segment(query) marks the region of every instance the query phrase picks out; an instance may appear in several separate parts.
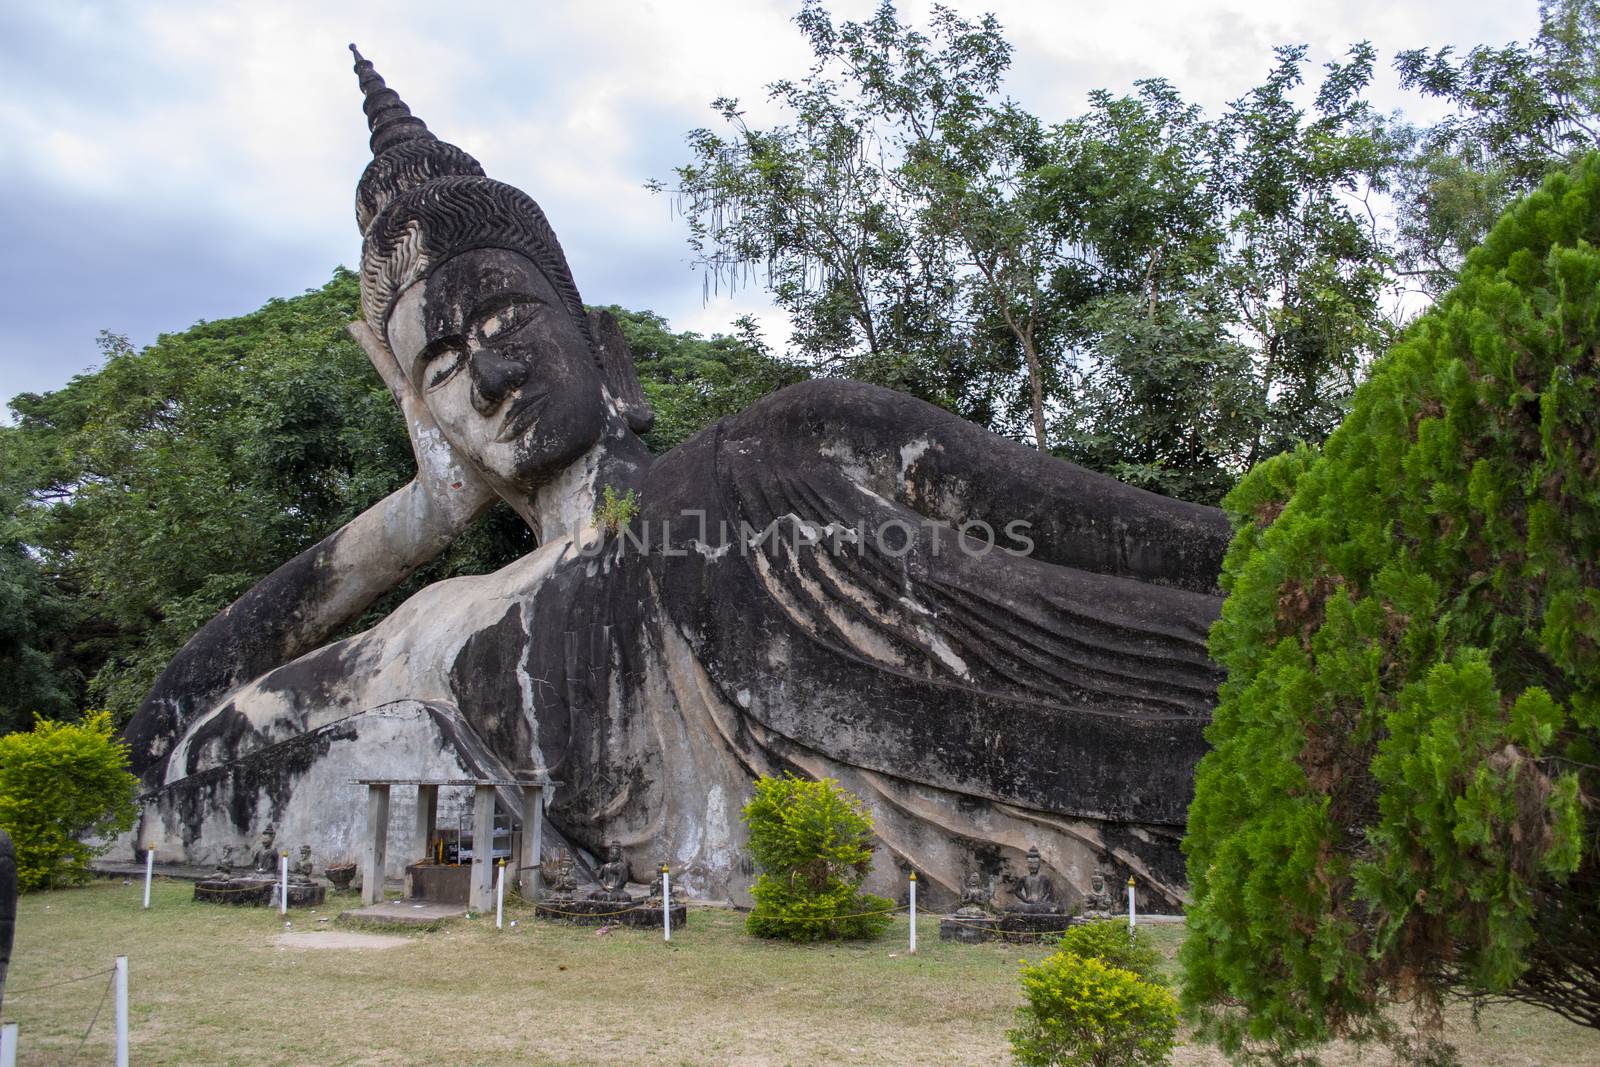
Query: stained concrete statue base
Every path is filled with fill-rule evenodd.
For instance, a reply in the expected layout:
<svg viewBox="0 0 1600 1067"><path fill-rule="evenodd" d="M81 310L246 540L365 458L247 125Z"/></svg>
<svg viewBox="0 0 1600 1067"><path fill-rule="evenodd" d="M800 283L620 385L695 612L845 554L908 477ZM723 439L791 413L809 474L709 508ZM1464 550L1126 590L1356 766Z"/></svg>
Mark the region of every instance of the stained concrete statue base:
<svg viewBox="0 0 1600 1067"><path fill-rule="evenodd" d="M1009 913L1004 915L985 917L946 916L940 920L940 940L964 943L975 943L995 941L1018 943L1037 943L1059 934L1077 921L1074 916L1063 914L1025 913Z"/></svg>
<svg viewBox="0 0 1600 1067"><path fill-rule="evenodd" d="M612 900L588 899L564 900L553 898L538 903L535 910L537 917L585 926L618 925L641 928L662 928L664 915L658 901L654 904L641 900L633 900L630 904ZM669 911L673 929L679 929L687 924L687 909L684 903L674 903Z"/></svg>

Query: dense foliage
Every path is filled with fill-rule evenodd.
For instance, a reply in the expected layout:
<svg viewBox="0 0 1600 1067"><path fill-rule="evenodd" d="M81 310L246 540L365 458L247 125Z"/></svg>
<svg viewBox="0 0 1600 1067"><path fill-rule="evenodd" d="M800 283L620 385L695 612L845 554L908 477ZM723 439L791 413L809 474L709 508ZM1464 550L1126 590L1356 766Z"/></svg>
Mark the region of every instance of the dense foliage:
<svg viewBox="0 0 1600 1067"><path fill-rule="evenodd" d="M406 482L414 474L411 449L393 401L344 326L358 317L356 277L341 269L325 287L236 318L200 324L136 352L120 338L104 336L105 363L57 391L12 399L16 423L0 433L0 731L26 728L36 712L64 718L85 704L107 708L119 724L132 714L164 665L199 626L269 572ZM660 418L650 443L662 449L795 375L748 340L671 333L657 316L617 310L625 335L639 347L639 371ZM421 585L448 575L493 570L530 550L533 538L509 509L501 506L355 625L367 626Z"/></svg>
<svg viewBox="0 0 1600 1067"><path fill-rule="evenodd" d="M872 820L855 797L831 779L810 781L788 776L756 779L754 795L742 811L759 877L751 891L756 903L747 919L747 929L752 935L803 942L840 938L869 938L881 933L891 920L893 901L860 890L870 866L875 841Z"/></svg>
<svg viewBox="0 0 1600 1067"><path fill-rule="evenodd" d="M1143 980L1138 974L1097 957L1064 950L1020 971L1025 1003L1018 1010L1018 1026L1009 1032L1014 1061L1032 1067L1157 1067L1168 1063L1177 1032L1178 1014L1173 995L1159 985Z"/></svg>
<svg viewBox="0 0 1600 1067"><path fill-rule="evenodd" d="M134 798L139 782L126 768L127 754L108 713L94 711L73 724L37 719L31 731L16 731L0 738L0 826L10 834L16 850L19 889L26 891L74 883L89 878L88 862L109 844L109 839L132 828L138 813Z"/></svg>
<svg viewBox="0 0 1600 1067"><path fill-rule="evenodd" d="M739 319L734 335L718 334L707 340L692 332L673 333L659 315L611 306L606 309L613 314L633 354L641 383L656 416L653 428L644 437L653 454L662 454L716 420L743 410L755 401L779 388L805 379L808 375L803 365L773 357L751 319Z"/></svg>
<svg viewBox="0 0 1600 1067"><path fill-rule="evenodd" d="M1468 257L1457 287L1411 327L1358 391L1350 415L1321 451L1288 453L1255 469L1226 501L1239 531L1225 563L1226 602L1211 648L1227 672L1189 818L1190 936L1184 947L1185 998L1208 1032L1232 1049L1259 1043L1286 1054L1338 1036L1396 1038L1380 1008L1387 994L1414 1001L1427 1018L1449 988L1522 997L1600 1027L1600 852L1593 807L1600 785L1600 154L1590 156L1515 206Z"/></svg>

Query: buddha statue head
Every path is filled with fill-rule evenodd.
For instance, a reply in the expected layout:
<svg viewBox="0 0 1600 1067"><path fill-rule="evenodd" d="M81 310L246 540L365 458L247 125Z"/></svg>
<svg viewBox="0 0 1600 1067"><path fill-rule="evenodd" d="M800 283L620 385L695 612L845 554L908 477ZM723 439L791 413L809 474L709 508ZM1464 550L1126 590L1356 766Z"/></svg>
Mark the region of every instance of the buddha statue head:
<svg viewBox="0 0 1600 1067"><path fill-rule="evenodd" d="M435 137L353 46L373 155L358 184L355 215L363 236L360 282L363 318L389 353L451 448L506 499L525 498L608 437L649 428L652 416L633 372L632 359L608 315L597 320L586 311L562 250L539 205L526 193L488 177L472 155Z"/></svg>

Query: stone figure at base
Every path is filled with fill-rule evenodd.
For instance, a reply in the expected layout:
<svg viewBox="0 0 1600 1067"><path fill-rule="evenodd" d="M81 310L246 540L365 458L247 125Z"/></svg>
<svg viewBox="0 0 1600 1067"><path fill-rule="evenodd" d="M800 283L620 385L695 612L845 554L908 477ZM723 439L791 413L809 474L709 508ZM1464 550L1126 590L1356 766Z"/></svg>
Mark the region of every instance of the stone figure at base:
<svg viewBox="0 0 1600 1067"><path fill-rule="evenodd" d="M314 884L313 872L312 849L309 844L301 844L297 861L290 865L290 877L292 881L302 884Z"/></svg>
<svg viewBox="0 0 1600 1067"><path fill-rule="evenodd" d="M573 898L577 890L576 871L576 864L569 849L559 848L541 862L541 871L545 900L569 900Z"/></svg>
<svg viewBox="0 0 1600 1067"><path fill-rule="evenodd" d="M981 873L975 869L968 873L966 881L963 887L960 905L954 914L959 917L978 918L987 918L993 914L992 894L988 886L984 884Z"/></svg>
<svg viewBox="0 0 1600 1067"><path fill-rule="evenodd" d="M1205 648L1230 526L1220 511L1146 493L998 436L911 396L861 383L820 379L780 390L657 457L643 443L653 417L617 321L585 306L552 225L530 195L491 178L469 153L436 137L360 55L355 58L372 156L356 188L362 318L350 327L405 419L416 461L416 478L263 580L194 636L167 668L126 731L134 766L151 792L147 816L171 848L214 849L262 811L288 835L340 852L319 796L361 801L347 782L365 774L418 775L402 758L450 758L449 777L502 777L508 767L534 767L563 781L545 813L546 833L595 851L613 834L639 870L667 862L692 895L743 900L750 882L738 812L755 775L790 772L835 779L873 806L884 848L866 888L895 896L899 861L954 896L977 841L1044 841L1061 880L1110 849L1175 908L1183 896L1182 828L1219 675ZM539 548L496 573L455 578L424 587L370 630L332 639L503 500L533 531ZM605 492L635 497L634 517L614 528L594 518ZM334 772L331 751L362 769Z"/></svg>
<svg viewBox="0 0 1600 1067"><path fill-rule="evenodd" d="M259 846L255 853L252 871L258 875L272 875L277 873L279 856L274 847L276 835L274 827L270 822L260 836Z"/></svg>
<svg viewBox="0 0 1600 1067"><path fill-rule="evenodd" d="M1011 889L1015 899L1005 910L1012 913L1050 915L1061 913L1061 909L1058 905L1053 884L1049 878L1041 873L1041 855L1036 847L1031 847L1027 855L1027 874L1017 880Z"/></svg>
<svg viewBox="0 0 1600 1067"><path fill-rule="evenodd" d="M1090 890L1084 901L1084 913L1085 917L1104 918L1115 914L1116 908L1108 883L1106 865L1102 862L1097 862L1090 881Z"/></svg>
<svg viewBox="0 0 1600 1067"><path fill-rule="evenodd" d="M626 889L629 878L629 870L620 843L613 841L607 847L605 862L597 870L598 887L587 895L590 900L625 902L631 902L632 898Z"/></svg>
<svg viewBox="0 0 1600 1067"><path fill-rule="evenodd" d="M233 875L232 855L234 850L232 846L224 846L221 851L220 857L212 872L212 879L230 879Z"/></svg>

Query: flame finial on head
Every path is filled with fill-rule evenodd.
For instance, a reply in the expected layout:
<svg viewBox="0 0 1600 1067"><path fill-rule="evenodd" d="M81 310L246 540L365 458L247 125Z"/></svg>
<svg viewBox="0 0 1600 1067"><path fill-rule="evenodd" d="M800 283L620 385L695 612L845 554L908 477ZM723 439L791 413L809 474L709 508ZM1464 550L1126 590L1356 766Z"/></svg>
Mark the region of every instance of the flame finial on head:
<svg viewBox="0 0 1600 1067"><path fill-rule="evenodd" d="M363 108L366 114L370 132L370 148L375 157L397 144L412 140L436 140L422 120L414 116L396 92L388 87L371 62L361 55L355 44L351 43L349 48L355 58L354 69L364 96Z"/></svg>

